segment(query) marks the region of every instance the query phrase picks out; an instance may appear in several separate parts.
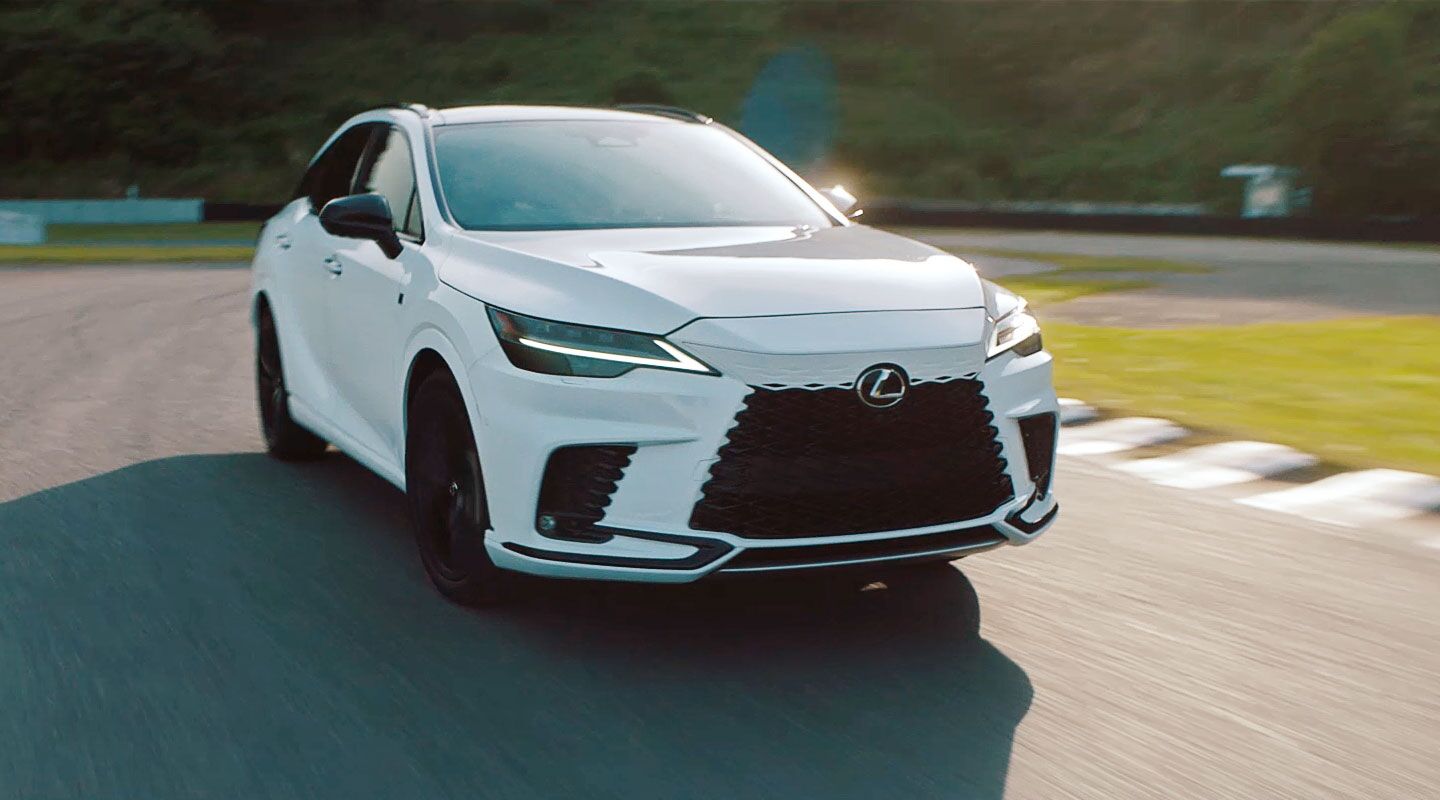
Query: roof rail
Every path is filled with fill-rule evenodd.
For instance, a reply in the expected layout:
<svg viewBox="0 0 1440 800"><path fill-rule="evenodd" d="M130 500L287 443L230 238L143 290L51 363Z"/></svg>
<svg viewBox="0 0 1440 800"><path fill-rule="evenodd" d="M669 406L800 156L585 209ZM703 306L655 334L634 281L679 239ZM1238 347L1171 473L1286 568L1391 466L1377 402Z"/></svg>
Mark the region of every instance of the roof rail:
<svg viewBox="0 0 1440 800"><path fill-rule="evenodd" d="M429 116L431 109L424 104L411 102L393 102L380 105L381 108L392 108L408 110L412 111L423 117Z"/></svg>
<svg viewBox="0 0 1440 800"><path fill-rule="evenodd" d="M686 109L674 106L659 104L618 104L615 108L625 111L663 116L679 119L700 124L709 124L714 121L711 117Z"/></svg>

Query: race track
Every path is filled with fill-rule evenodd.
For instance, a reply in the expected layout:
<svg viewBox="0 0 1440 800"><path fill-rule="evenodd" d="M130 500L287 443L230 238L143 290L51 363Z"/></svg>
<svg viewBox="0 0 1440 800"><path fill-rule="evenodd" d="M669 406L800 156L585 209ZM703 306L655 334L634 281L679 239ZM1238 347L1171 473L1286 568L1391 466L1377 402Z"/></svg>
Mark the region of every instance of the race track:
<svg viewBox="0 0 1440 800"><path fill-rule="evenodd" d="M1152 484L1080 461L1061 460L1062 521L1035 545L978 556L950 576L865 593L733 584L685 589L535 583L529 601L484 614L451 607L427 586L409 537L401 494L338 453L312 465L283 465L262 455L253 405L245 269L218 267L0 269L0 765L0 796L60 798L906 798L1425 798L1440 790L1440 556L1374 530L1347 531ZM980 636L968 630L979 600Z"/></svg>
<svg viewBox="0 0 1440 800"><path fill-rule="evenodd" d="M1204 274L1146 273L1124 275L1156 284L1150 288L1120 293L1101 293L1079 298L1047 310L1047 318L1097 325L1151 327L1303 321L1371 315L1440 314L1440 248L1235 238L1028 231L987 231L944 229L914 229L907 233L928 243L966 255L967 251L994 249L1036 253L1064 253L1104 257L1119 255L1186 262L1210 268ZM973 257L982 271L997 261L990 255Z"/></svg>

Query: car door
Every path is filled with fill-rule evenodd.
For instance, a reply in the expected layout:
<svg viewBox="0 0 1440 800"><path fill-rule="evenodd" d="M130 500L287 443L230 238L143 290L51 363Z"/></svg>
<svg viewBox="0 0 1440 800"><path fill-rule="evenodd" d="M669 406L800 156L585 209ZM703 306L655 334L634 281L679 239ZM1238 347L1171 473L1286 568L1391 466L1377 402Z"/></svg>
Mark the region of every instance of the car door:
<svg viewBox="0 0 1440 800"><path fill-rule="evenodd" d="M332 142L305 173L296 202L286 209L285 224L276 227L274 246L278 255L275 268L277 320L280 331L286 384L293 400L327 420L334 418L334 383L328 335L329 307L334 289L334 276L325 262L331 251L331 236L320 227L318 213L327 201L351 193L360 161L377 125L362 123L344 132Z"/></svg>
<svg viewBox="0 0 1440 800"><path fill-rule="evenodd" d="M376 193L388 201L402 249L397 258L388 258L374 241L332 238L329 256L337 273L330 298L327 334L335 384L337 421L363 445L395 464L401 451L400 396L399 374L405 335L402 326L404 295L412 275L430 270L429 257L424 245L424 228L416 191L414 152L404 131L390 125L378 128L357 173L356 193Z"/></svg>

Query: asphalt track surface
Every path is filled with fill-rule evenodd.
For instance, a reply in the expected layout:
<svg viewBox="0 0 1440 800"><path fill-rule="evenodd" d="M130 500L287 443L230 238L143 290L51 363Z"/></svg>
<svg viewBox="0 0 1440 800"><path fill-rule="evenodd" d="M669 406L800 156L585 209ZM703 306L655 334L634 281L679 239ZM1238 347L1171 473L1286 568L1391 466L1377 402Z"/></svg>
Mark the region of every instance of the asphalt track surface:
<svg viewBox="0 0 1440 800"><path fill-rule="evenodd" d="M0 797L593 798L1426 798L1440 793L1440 558L1377 530L1344 531L1151 484L1068 459L1061 463L1062 521L1037 543L960 562L963 569L863 593L829 586L728 584L685 589L536 583L526 601L483 614L448 605L427 586L408 534L401 494L338 453L305 466L278 464L259 452L242 268L105 268L0 269Z"/></svg>

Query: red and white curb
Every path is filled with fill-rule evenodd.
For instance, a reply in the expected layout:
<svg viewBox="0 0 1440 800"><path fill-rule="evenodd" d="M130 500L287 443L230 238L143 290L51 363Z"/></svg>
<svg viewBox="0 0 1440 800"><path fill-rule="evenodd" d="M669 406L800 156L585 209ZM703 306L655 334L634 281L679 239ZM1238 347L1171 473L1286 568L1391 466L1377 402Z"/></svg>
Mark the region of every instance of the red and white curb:
<svg viewBox="0 0 1440 800"><path fill-rule="evenodd" d="M1158 484L1179 488L1198 489L1213 488L1248 482L1315 465L1319 459L1281 445L1250 441L1234 441L1195 447L1172 455L1135 460L1118 466L1120 470L1138 475Z"/></svg>
<svg viewBox="0 0 1440 800"><path fill-rule="evenodd" d="M1129 417L1098 421L1069 430L1061 435L1057 451L1064 455L1102 455L1164 443L1183 438L1189 431L1167 420L1145 417Z"/></svg>
<svg viewBox="0 0 1440 800"><path fill-rule="evenodd" d="M1440 479L1421 474L1387 469L1373 469L1338 475L1298 487L1240 499L1241 504L1290 513L1333 524L1355 527L1413 517L1440 507Z"/></svg>
<svg viewBox="0 0 1440 800"><path fill-rule="evenodd" d="M1358 527L1401 520L1440 510L1440 478L1419 473L1385 469L1370 469L1336 475L1302 485L1236 498L1237 503L1341 526ZM1249 441L1237 441L1197 446L1164 456L1107 462L1108 466L1164 486L1186 489L1211 489L1245 484L1313 466L1319 462L1315 457L1278 444ZM1079 400L1061 399L1061 436L1057 451L1066 456L1104 456L1181 440L1190 432L1169 420L1146 417L1123 417L1096 421L1099 412ZM1424 540L1425 545L1440 550L1440 537Z"/></svg>
<svg viewBox="0 0 1440 800"><path fill-rule="evenodd" d="M1094 421L1098 416L1097 410L1081 401L1071 398L1059 398L1060 410L1060 421L1062 425L1071 425Z"/></svg>

